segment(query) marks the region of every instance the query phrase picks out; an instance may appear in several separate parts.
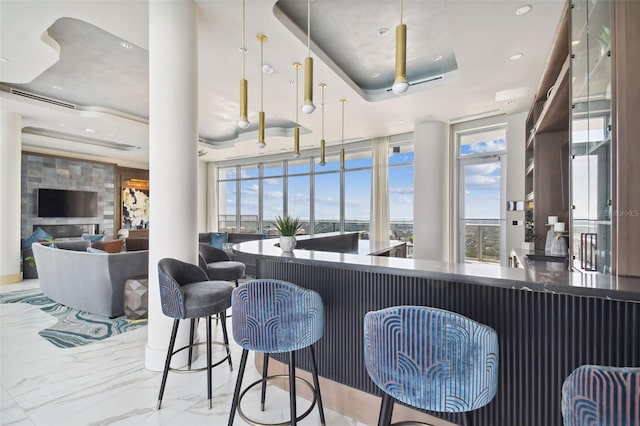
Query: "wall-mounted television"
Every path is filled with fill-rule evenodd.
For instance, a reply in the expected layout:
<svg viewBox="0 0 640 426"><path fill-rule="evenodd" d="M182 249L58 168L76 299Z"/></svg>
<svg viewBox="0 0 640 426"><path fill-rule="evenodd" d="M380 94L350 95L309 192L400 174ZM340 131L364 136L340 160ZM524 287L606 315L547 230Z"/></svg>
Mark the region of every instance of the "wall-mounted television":
<svg viewBox="0 0 640 426"><path fill-rule="evenodd" d="M37 200L37 211L38 217L96 217L98 208L98 193L93 191L82 191L39 188Z"/></svg>

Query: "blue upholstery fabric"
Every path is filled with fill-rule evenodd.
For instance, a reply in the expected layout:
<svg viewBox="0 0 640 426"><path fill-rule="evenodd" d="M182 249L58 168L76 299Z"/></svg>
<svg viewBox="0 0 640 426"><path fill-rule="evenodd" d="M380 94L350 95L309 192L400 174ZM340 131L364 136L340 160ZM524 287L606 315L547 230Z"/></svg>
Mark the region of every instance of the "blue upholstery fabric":
<svg viewBox="0 0 640 426"><path fill-rule="evenodd" d="M27 249L31 248L32 244L35 242L53 238L53 237L41 228L37 227L31 235L22 242L22 249Z"/></svg>
<svg viewBox="0 0 640 426"><path fill-rule="evenodd" d="M176 259L165 258L158 261L158 266L161 306L164 314L175 319L195 318L208 316L224 311L230 306L231 294L234 287L231 283L222 281L209 281L206 273L199 266L180 261Z"/></svg>
<svg viewBox="0 0 640 426"><path fill-rule="evenodd" d="M106 251L92 247L89 247L85 250L89 253L103 254L107 253Z"/></svg>
<svg viewBox="0 0 640 426"><path fill-rule="evenodd" d="M365 363L368 374L377 386L397 400L417 408L439 412L462 412L474 410L488 404L495 395L497 387L499 352L497 334L492 328L451 312L433 308L413 306L400 306L367 313L364 320L364 341Z"/></svg>
<svg viewBox="0 0 640 426"><path fill-rule="evenodd" d="M228 242L228 233L225 232L221 233L216 232L212 232L211 235L211 245L214 247L222 250L223 249L223 245Z"/></svg>
<svg viewBox="0 0 640 426"><path fill-rule="evenodd" d="M562 388L562 410L565 426L625 426L640 425L640 368L631 368L585 365L577 368L567 377Z"/></svg>
<svg viewBox="0 0 640 426"><path fill-rule="evenodd" d="M310 346L323 336L324 311L322 300L318 293L284 281L259 279L250 281L235 289L232 295L233 319L233 335L237 343L245 349L254 351L270 353L280 353L294 351Z"/></svg>
<svg viewBox="0 0 640 426"><path fill-rule="evenodd" d="M88 240L92 242L102 242L106 239L104 234L94 234L84 233L81 235L81 239L86 240Z"/></svg>

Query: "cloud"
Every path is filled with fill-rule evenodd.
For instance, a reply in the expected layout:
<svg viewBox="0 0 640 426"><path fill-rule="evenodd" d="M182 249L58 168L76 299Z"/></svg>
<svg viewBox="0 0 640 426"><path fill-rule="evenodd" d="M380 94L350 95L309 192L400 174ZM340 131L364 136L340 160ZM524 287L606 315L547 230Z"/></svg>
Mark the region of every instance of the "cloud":
<svg viewBox="0 0 640 426"><path fill-rule="evenodd" d="M282 180L278 178L266 178L263 180L265 185L282 185Z"/></svg>
<svg viewBox="0 0 640 426"><path fill-rule="evenodd" d="M413 194L415 188L411 187L390 187L389 189L389 193L406 194Z"/></svg>
<svg viewBox="0 0 640 426"><path fill-rule="evenodd" d="M283 192L281 191L265 191L264 193L264 197L270 199L282 199L283 197Z"/></svg>
<svg viewBox="0 0 640 426"><path fill-rule="evenodd" d="M461 152L468 155L473 154L477 154L491 152L502 151L506 150L506 144L504 139L497 139L492 141L486 141L476 142L469 144L465 144L461 146Z"/></svg>
<svg viewBox="0 0 640 426"><path fill-rule="evenodd" d="M395 196L397 197L392 197L390 198L390 202L392 205L396 204L413 205L413 199L412 197L402 196Z"/></svg>

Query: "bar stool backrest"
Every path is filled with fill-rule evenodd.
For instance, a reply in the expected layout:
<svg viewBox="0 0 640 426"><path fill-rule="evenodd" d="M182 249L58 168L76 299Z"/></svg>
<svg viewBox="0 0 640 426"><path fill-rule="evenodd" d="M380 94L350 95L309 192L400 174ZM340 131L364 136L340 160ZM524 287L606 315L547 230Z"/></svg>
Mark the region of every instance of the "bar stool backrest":
<svg viewBox="0 0 640 426"><path fill-rule="evenodd" d="M562 412L565 426L623 426L640 425L640 368L613 367L590 365L584 365L575 369L566 379L562 388Z"/></svg>
<svg viewBox="0 0 640 426"><path fill-rule="evenodd" d="M169 258L163 258L158 263L158 267L161 305L163 313L167 316L176 319L184 319L186 314L186 310L184 302L184 296L181 287L191 283L203 281L208 281L207 273L198 266L175 259Z"/></svg>
<svg viewBox="0 0 640 426"><path fill-rule="evenodd" d="M281 353L294 351L310 346L322 337L323 333L324 312L322 300L318 293L284 281L265 279L258 279L247 282L233 291L232 296L233 322L233 334L235 341L245 349L259 352L272 353Z"/></svg>
<svg viewBox="0 0 640 426"><path fill-rule="evenodd" d="M497 334L493 329L456 313L433 308L414 306L400 306L367 313L364 320L364 341L365 363L368 374L377 386L397 400L416 408L438 412L464 412L474 410L488 404L495 395L497 387L499 350Z"/></svg>

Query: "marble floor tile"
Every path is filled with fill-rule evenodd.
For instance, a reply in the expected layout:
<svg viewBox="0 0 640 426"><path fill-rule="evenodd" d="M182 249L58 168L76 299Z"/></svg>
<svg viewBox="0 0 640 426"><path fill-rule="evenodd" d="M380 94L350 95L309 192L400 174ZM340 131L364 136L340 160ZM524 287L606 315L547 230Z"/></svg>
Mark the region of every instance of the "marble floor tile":
<svg viewBox="0 0 640 426"><path fill-rule="evenodd" d="M189 374L169 373L161 410L155 410L162 373L145 370L144 361L147 328L143 327L84 346L73 348L57 348L38 335L39 331L55 323L55 319L34 306L23 304L0 304L0 425L49 426L119 425L152 426L226 425L242 349L232 342L233 372L224 364L213 369L213 409L207 409L205 372ZM261 416L266 422L288 417L289 393L270 385L267 396L267 409L264 414L259 412L259 390L249 392L243 405L248 413ZM325 408L326 425L345 426L365 426L355 421ZM0 286L0 292L38 288L38 280L26 280L21 283ZM260 377L253 367L253 357L251 353L243 382L245 386ZM313 411L300 425L320 425L319 417L315 407ZM298 398L299 413L310 402ZM237 414L234 425L247 425ZM220 326L214 328L216 335L221 335Z"/></svg>

